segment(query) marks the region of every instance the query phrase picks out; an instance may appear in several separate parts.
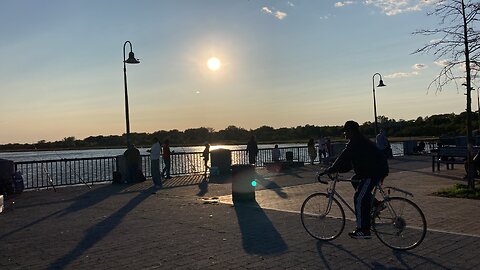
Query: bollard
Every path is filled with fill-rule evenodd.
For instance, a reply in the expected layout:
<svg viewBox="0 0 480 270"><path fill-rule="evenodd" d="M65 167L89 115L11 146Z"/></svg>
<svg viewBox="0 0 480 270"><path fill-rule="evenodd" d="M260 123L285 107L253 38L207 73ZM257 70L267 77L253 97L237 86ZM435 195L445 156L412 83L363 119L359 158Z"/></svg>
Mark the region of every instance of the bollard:
<svg viewBox="0 0 480 270"><path fill-rule="evenodd" d="M255 177L255 166L250 164L246 164L244 165L235 165L231 166L232 174L232 199L234 203L241 202L255 201L255 188L256 184Z"/></svg>

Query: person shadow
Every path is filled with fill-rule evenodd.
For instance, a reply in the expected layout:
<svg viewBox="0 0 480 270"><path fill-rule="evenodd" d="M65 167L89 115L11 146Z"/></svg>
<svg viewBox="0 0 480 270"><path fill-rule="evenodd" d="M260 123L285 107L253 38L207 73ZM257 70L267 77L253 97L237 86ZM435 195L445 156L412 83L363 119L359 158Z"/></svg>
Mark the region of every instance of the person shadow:
<svg viewBox="0 0 480 270"><path fill-rule="evenodd" d="M197 194L196 194L197 196L201 197L208 193L208 187L209 183L207 175L204 175L202 181L198 184L199 190Z"/></svg>
<svg viewBox="0 0 480 270"><path fill-rule="evenodd" d="M280 254L288 250L288 246L282 237L264 211L255 200L251 202L235 202L234 207L242 236L242 243L244 251L249 254L262 255L269 255Z"/></svg>

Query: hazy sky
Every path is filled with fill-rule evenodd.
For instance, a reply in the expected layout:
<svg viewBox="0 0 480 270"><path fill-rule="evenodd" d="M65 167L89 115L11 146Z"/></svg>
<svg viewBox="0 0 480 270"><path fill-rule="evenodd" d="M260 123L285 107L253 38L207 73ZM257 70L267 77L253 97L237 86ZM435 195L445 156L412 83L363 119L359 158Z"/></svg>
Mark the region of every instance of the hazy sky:
<svg viewBox="0 0 480 270"><path fill-rule="evenodd" d="M125 118L123 72L123 46L126 40L131 41L135 55L142 63L127 66L131 132L151 132L162 130L210 127L220 131L230 125L251 129L266 125L277 128L304 125L340 125L351 118L360 122L373 121L372 74L380 72L387 87L377 88L377 114L398 120L408 120L443 113L459 113L465 110L464 89L457 90L453 85L440 93L426 89L440 69L432 55L411 55L413 51L435 37L412 36L413 31L423 28L432 28L439 20L426 15L432 1L392 0L332 1L188 0L124 0L0 0L0 60L1 96L0 103L0 144L59 140L72 135L79 140L91 135L119 135L125 132ZM210 57L219 58L222 66L214 72L206 66Z"/></svg>

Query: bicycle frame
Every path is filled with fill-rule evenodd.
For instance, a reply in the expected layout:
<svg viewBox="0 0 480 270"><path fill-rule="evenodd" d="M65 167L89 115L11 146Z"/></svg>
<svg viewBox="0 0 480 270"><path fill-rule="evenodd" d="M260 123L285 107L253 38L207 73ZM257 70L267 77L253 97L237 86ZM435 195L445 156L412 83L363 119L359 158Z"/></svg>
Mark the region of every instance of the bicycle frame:
<svg viewBox="0 0 480 270"><path fill-rule="evenodd" d="M328 206L326 210L326 214L330 211L333 197L337 198L355 215L355 211L346 200L342 197L340 193L336 191L336 186L337 182L349 182L352 180L341 180L338 173L333 176L328 176L330 179L330 185L327 189L327 193L329 197ZM403 193L406 197L408 196L413 197L413 194L407 191L394 187L388 186L383 189L380 183L375 186L372 195L374 197L378 191L385 202L386 200L388 210L395 215L397 215L395 211L388 202L390 197L390 190L399 191L397 192ZM386 189L389 191L385 192L385 190Z"/></svg>

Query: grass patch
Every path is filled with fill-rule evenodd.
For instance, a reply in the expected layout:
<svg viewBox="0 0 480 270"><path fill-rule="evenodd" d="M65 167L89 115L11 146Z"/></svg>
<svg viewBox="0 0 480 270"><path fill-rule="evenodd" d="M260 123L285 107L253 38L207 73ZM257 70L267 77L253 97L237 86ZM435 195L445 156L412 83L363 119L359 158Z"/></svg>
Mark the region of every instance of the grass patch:
<svg viewBox="0 0 480 270"><path fill-rule="evenodd" d="M476 199L480 199L480 188L476 185L475 189L473 190L469 190L467 185L463 184L455 184L452 188L443 189L437 192L433 193L435 195L444 197L459 198Z"/></svg>

